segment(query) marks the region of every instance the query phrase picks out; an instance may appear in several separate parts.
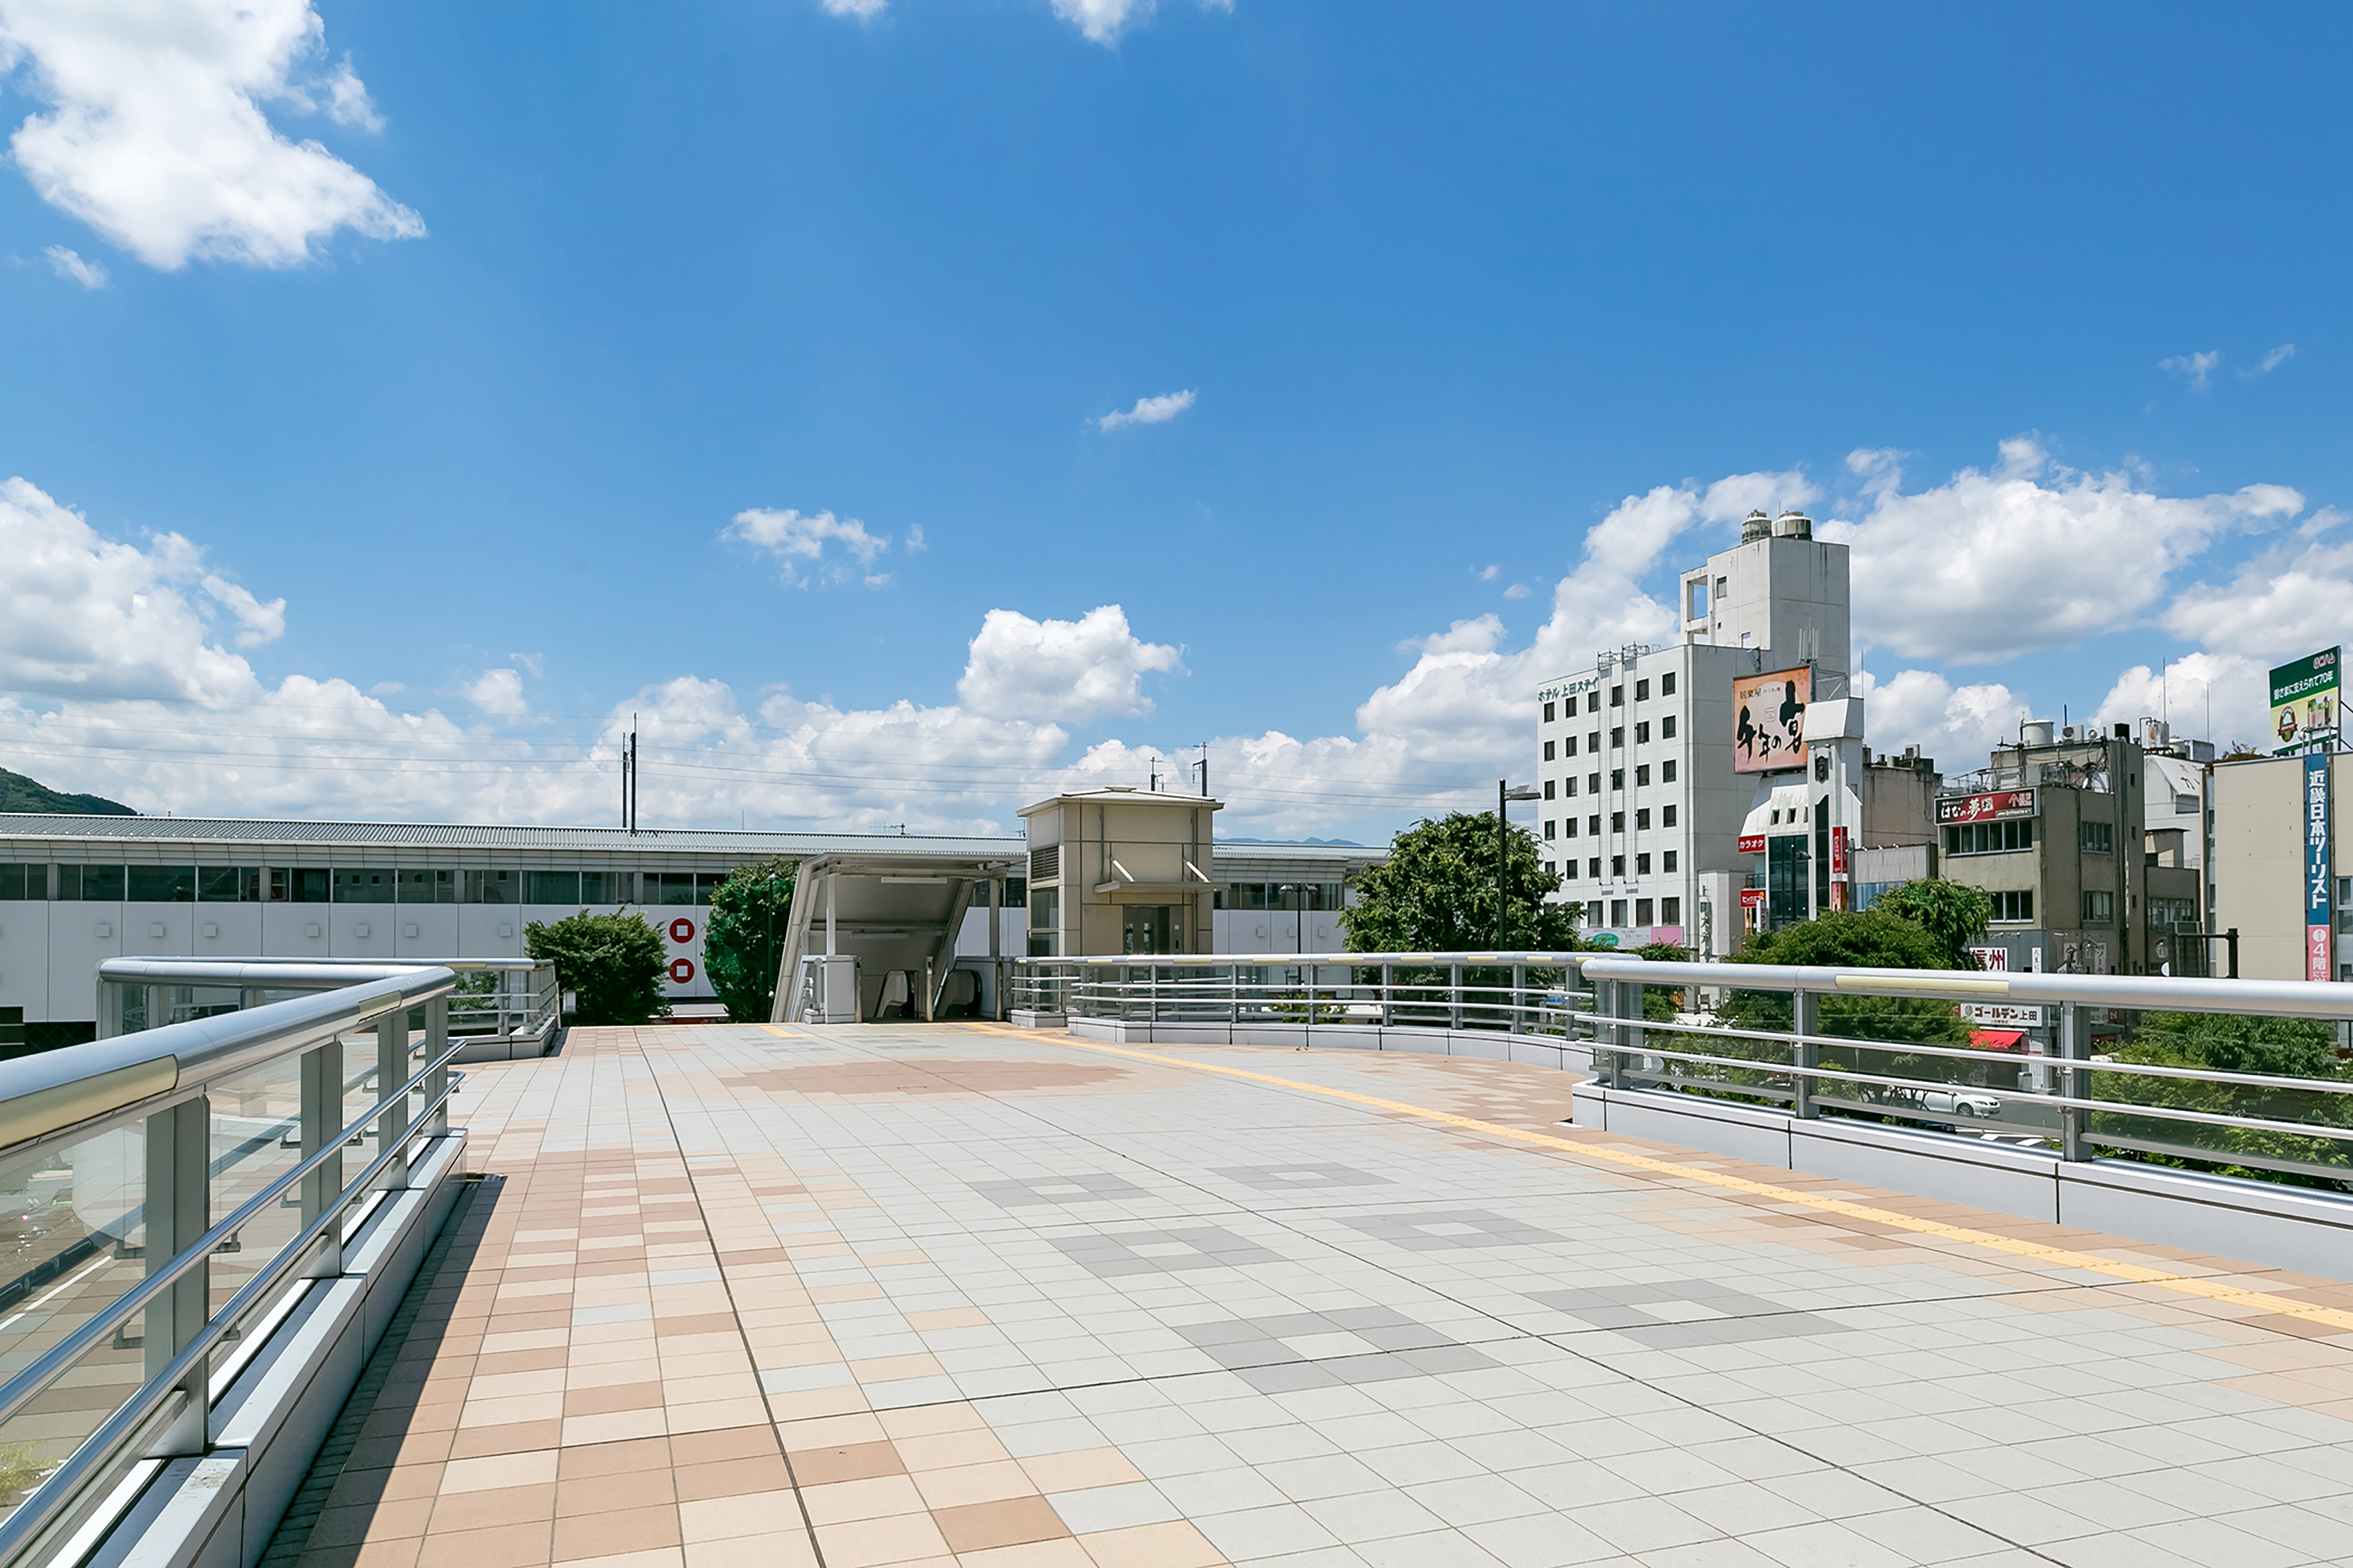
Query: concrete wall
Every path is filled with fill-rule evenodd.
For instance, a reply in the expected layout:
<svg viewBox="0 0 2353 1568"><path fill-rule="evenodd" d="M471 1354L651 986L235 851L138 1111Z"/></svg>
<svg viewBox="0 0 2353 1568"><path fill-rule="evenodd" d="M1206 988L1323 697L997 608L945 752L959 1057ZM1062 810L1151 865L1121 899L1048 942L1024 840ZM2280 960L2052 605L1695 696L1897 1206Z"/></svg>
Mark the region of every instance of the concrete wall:
<svg viewBox="0 0 2353 1568"><path fill-rule="evenodd" d="M2213 771L2214 857L2211 871L2216 930L2240 929L2242 975L2251 978L2294 980L2305 977L2304 848L2302 835L2303 763L2299 757L2220 763ZM2344 793L2353 783L2352 759L2338 757L2332 765L2332 798L2337 819L2336 855L2338 867L2353 869L2346 852L2353 847L2344 830Z"/></svg>

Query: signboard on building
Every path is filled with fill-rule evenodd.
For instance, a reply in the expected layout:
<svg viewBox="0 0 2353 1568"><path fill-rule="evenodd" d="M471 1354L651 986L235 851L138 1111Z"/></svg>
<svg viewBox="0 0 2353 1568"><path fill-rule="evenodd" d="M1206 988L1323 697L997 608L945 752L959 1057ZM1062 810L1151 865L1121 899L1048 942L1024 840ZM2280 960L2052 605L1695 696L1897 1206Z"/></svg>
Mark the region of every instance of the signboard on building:
<svg viewBox="0 0 2353 1568"><path fill-rule="evenodd" d="M1805 668L1736 677L1732 684L1736 713L1735 773L1758 773L1799 769L1806 765L1801 736L1806 708L1810 700L1812 669Z"/></svg>
<svg viewBox="0 0 2353 1568"><path fill-rule="evenodd" d="M2008 947L1987 946L1970 946L1967 951L1972 955L1979 971L2006 972L2010 969L2010 952Z"/></svg>
<svg viewBox="0 0 2353 1568"><path fill-rule="evenodd" d="M1548 684L1541 689L1536 696L1539 702L1572 698L1599 686L1600 678L1596 674L1571 679Z"/></svg>
<svg viewBox="0 0 2353 1568"><path fill-rule="evenodd" d="M2000 1004L1961 1003L1957 1005L1957 1012L1964 1020L1979 1028L2017 1029L2043 1026L2045 1010L2040 1005Z"/></svg>
<svg viewBox="0 0 2353 1568"><path fill-rule="evenodd" d="M1767 901L1767 889L1743 889L1740 894L1741 906L1745 909L1762 909Z"/></svg>
<svg viewBox="0 0 2353 1568"><path fill-rule="evenodd" d="M2282 751L2296 750L2311 743L2335 738L2339 732L2338 703L2341 647L2328 649L2274 668L2270 671L2271 730Z"/></svg>
<svg viewBox="0 0 2353 1568"><path fill-rule="evenodd" d="M2333 979L2334 958L2329 754L2322 750L2306 753L2304 828L2306 854L2306 914L2307 980L2327 981Z"/></svg>
<svg viewBox="0 0 2353 1568"><path fill-rule="evenodd" d="M1766 836L1762 834L1743 834L1736 840L1736 852L1742 854L1755 854L1766 852Z"/></svg>
<svg viewBox="0 0 2353 1568"><path fill-rule="evenodd" d="M1953 826L2032 816L2038 812L2034 790L2031 788L1941 798L1936 802L1936 816L1938 826Z"/></svg>

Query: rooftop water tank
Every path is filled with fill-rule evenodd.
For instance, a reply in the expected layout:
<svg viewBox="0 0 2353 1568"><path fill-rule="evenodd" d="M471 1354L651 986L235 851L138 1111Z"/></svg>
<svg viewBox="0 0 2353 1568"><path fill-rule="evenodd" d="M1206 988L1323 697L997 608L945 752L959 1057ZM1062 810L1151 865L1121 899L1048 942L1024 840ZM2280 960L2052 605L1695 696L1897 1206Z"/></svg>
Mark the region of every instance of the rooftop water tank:
<svg viewBox="0 0 2353 1568"><path fill-rule="evenodd" d="M2024 746L2048 746L2053 742L2053 722L2046 719L2023 721L2021 729L2021 744Z"/></svg>
<svg viewBox="0 0 2353 1568"><path fill-rule="evenodd" d="M1770 535L1772 530L1771 520L1763 510L1753 510L1745 520L1742 528L1741 542L1746 543L1766 539Z"/></svg>
<svg viewBox="0 0 2353 1568"><path fill-rule="evenodd" d="M1804 514L1794 510L1783 511L1771 526L1771 532L1776 537L1807 540L1811 538L1811 520Z"/></svg>

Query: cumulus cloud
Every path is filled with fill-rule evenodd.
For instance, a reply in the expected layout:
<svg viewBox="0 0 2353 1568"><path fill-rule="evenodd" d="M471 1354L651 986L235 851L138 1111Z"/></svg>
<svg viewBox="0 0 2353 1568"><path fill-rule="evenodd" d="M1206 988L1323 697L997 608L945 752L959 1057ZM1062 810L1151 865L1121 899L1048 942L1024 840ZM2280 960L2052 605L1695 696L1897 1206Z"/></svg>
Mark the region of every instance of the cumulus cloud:
<svg viewBox="0 0 2353 1568"><path fill-rule="evenodd" d="M2001 442L2000 464L1989 472L1966 468L1943 485L1905 495L1899 469L1875 453L1862 469L1878 484L1870 509L1859 521L1831 520L1816 527L1817 537L1848 543L1857 638L1905 657L1961 663L1996 661L2030 650L2063 646L2140 620L2165 594L2170 574L2227 530L2269 524L2301 512L2305 499L2286 487L2258 484L2227 494L2167 499L2145 489L2127 473L2083 474L2055 464L2035 437Z"/></svg>
<svg viewBox="0 0 2353 1568"><path fill-rule="evenodd" d="M44 253L58 276L93 290L104 288L109 280L109 273L102 264L86 259L73 249L61 246L49 246Z"/></svg>
<svg viewBox="0 0 2353 1568"><path fill-rule="evenodd" d="M1120 605L1098 606L1077 621L1035 620L1014 610L992 609L970 646L967 666L955 689L965 708L983 716L1085 722L1102 716L1142 716L1152 712L1153 703L1141 690L1145 674L1179 669L1181 648L1145 642L1134 636Z"/></svg>
<svg viewBox="0 0 2353 1568"><path fill-rule="evenodd" d="M1140 397L1132 408L1103 416L1096 422L1103 430L1109 431L1128 426L1162 424L1170 421L1194 405L1197 394L1190 389L1155 396Z"/></svg>
<svg viewBox="0 0 2353 1568"><path fill-rule="evenodd" d="M268 267L297 266L339 228L385 239L422 237L423 220L314 140L291 141L271 125L261 106L273 101L298 114L322 112L345 125L372 130L382 124L348 60L322 69L324 26L307 0L156 0L108 5L72 0L0 0L0 50L31 65L29 88L51 107L26 119L11 138L15 159L43 199L88 224L155 268L173 271L195 258Z"/></svg>
<svg viewBox="0 0 2353 1568"><path fill-rule="evenodd" d="M519 671L510 667L486 670L464 689L465 699L484 712L501 719L519 719L526 716L529 710Z"/></svg>
<svg viewBox="0 0 2353 1568"><path fill-rule="evenodd" d="M2238 740L2268 747L2272 742L2265 736L2268 710L2268 665L2236 653L2200 651L2180 657L2158 668L2141 663L2121 672L2091 717L2094 724L2137 723L2142 718L2169 719L2176 733L2208 738L2225 747Z"/></svg>
<svg viewBox="0 0 2353 1568"><path fill-rule="evenodd" d="M286 600L282 597L263 604L248 589L209 573L198 583L203 592L232 615L239 625L234 639L239 647L256 646L276 640L284 634Z"/></svg>
<svg viewBox="0 0 2353 1568"><path fill-rule="evenodd" d="M2159 362L2159 368L2183 375L2189 383L2191 390L2200 392L2208 390L2211 374L2221 363L2222 356L2218 351L2194 353L2189 355L2169 357Z"/></svg>
<svg viewBox="0 0 2353 1568"><path fill-rule="evenodd" d="M2269 663L2353 639L2353 541L2336 537L2345 519L2332 510L2318 513L2296 536L2246 562L2227 584L2196 584L2183 590L2163 614L2162 624L2174 634L2209 647L2239 651Z"/></svg>
<svg viewBox="0 0 2353 1568"><path fill-rule="evenodd" d="M796 510L752 509L737 513L721 536L747 544L775 558L781 565L781 580L789 585L807 586L810 582L846 583L858 579L871 588L889 584L891 574L875 570L876 559L892 547L890 536L871 532L859 519L839 519L829 510L806 515ZM919 531L909 548L922 549ZM829 548L838 545L839 552L828 556Z"/></svg>
<svg viewBox="0 0 2353 1568"><path fill-rule="evenodd" d="M1869 671L1858 672L1853 688L1863 699L1873 750L1894 752L1916 744L1924 754L1944 761L1949 773L1981 765L1990 746L2016 736L2019 720L2030 716L2026 702L2004 684L1992 682L1957 686L1940 673L1914 668L1880 681Z"/></svg>

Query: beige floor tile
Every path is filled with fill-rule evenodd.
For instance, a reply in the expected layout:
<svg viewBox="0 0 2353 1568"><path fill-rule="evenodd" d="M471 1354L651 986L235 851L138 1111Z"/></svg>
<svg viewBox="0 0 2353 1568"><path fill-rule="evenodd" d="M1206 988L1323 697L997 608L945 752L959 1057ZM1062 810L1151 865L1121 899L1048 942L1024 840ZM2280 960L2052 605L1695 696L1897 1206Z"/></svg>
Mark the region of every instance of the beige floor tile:
<svg viewBox="0 0 2353 1568"><path fill-rule="evenodd" d="M557 1478L558 1456L554 1447L541 1450L452 1460L443 1467L438 1490L446 1493L554 1482Z"/></svg>
<svg viewBox="0 0 2353 1568"><path fill-rule="evenodd" d="M885 1475L801 1488L801 1496L810 1520L820 1525L924 1510L926 1503L912 1480L904 1475Z"/></svg>
<svg viewBox="0 0 2353 1568"><path fill-rule="evenodd" d="M685 1540L691 1542L764 1533L786 1532L806 1527L797 1500L790 1490L774 1490L680 1503L679 1513Z"/></svg>
<svg viewBox="0 0 2353 1568"><path fill-rule="evenodd" d="M1052 1493L1127 1483L1142 1479L1142 1474L1116 1447L1103 1447L1029 1458L1019 1462L1041 1492Z"/></svg>
<svg viewBox="0 0 2353 1568"><path fill-rule="evenodd" d="M818 1561L812 1542L805 1530L733 1537L718 1541L690 1543L685 1550L684 1568L817 1568Z"/></svg>
<svg viewBox="0 0 2353 1568"><path fill-rule="evenodd" d="M817 1534L828 1568L876 1568L882 1564L903 1564L927 1557L946 1558L950 1550L928 1511L820 1527Z"/></svg>
<svg viewBox="0 0 2353 1568"><path fill-rule="evenodd" d="M1224 1568L1227 1559L1189 1521L1170 1521L1079 1536L1078 1540L1099 1568Z"/></svg>
<svg viewBox="0 0 2353 1568"><path fill-rule="evenodd" d="M1039 1489L1019 1464L1008 1459L943 1469L924 1469L913 1472L914 1482L928 1506L936 1509L1038 1494Z"/></svg>

